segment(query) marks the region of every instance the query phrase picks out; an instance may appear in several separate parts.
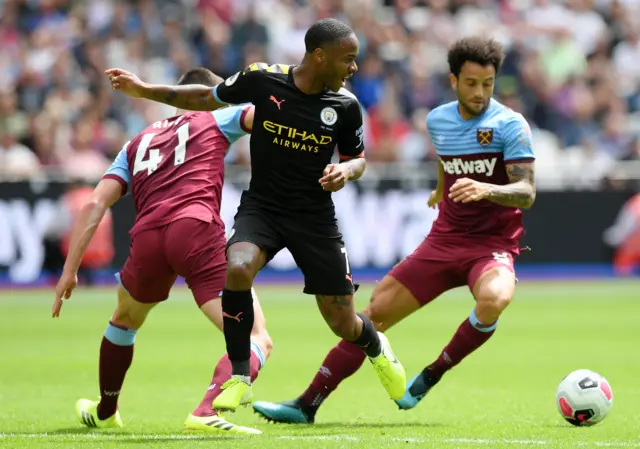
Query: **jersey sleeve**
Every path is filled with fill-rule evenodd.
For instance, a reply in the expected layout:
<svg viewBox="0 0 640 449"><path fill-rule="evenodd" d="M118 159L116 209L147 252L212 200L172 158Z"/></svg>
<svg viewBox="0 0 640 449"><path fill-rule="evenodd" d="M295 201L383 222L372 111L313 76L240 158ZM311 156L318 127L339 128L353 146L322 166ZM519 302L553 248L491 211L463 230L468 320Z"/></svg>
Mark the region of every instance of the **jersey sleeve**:
<svg viewBox="0 0 640 449"><path fill-rule="evenodd" d="M127 142L117 156L110 167L103 176L103 179L113 179L119 182L122 187L122 196L126 195L130 185L131 180L126 150L128 145L131 142Z"/></svg>
<svg viewBox="0 0 640 449"><path fill-rule="evenodd" d="M213 114L219 129L227 138L230 144L233 143L246 134L250 133L250 131L244 127L244 118L251 106L235 106L219 109L211 113Z"/></svg>
<svg viewBox="0 0 640 449"><path fill-rule="evenodd" d="M351 159L364 157L364 152L365 148L364 141L364 133L362 111L358 102L354 99L347 107L344 123L338 134L338 152L341 161L346 161Z"/></svg>
<svg viewBox="0 0 640 449"><path fill-rule="evenodd" d="M435 121L435 117L432 114L433 110L429 112L425 118L427 136L432 142L433 144L433 134L432 130L433 122Z"/></svg>
<svg viewBox="0 0 640 449"><path fill-rule="evenodd" d="M213 88L213 95L217 102L224 104L233 104L254 103L261 84L266 72L284 71L283 67L287 67L280 64L276 64L271 66L265 63L254 63L241 71L229 77L222 83ZM288 66L286 71L288 74Z"/></svg>
<svg viewBox="0 0 640 449"><path fill-rule="evenodd" d="M519 115L509 120L503 125L502 132L504 147L504 158L505 162L534 161L535 157L533 150L532 133L529 125L525 119Z"/></svg>

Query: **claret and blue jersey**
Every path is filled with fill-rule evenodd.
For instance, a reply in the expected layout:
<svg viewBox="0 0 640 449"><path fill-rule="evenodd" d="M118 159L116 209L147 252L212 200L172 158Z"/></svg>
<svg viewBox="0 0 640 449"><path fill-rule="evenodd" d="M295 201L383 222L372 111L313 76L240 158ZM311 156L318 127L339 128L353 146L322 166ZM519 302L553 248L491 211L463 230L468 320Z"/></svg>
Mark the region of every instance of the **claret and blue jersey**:
<svg viewBox="0 0 640 449"><path fill-rule="evenodd" d="M227 139L230 145L249 132L242 127L242 122L241 118L246 108L238 106L219 109L212 112L217 124L218 129ZM112 175L122 181L123 185L123 193L128 193L131 182L131 173L129 167L127 156L127 149L129 142L127 142L117 156L110 167L104 175ZM170 118L163 121L155 122L159 124L172 119Z"/></svg>
<svg viewBox="0 0 640 449"><path fill-rule="evenodd" d="M458 101L445 104L431 111L427 118L427 128L444 172L444 198L440 205L440 213L431 233L436 235L446 233L453 234L501 236L512 239L518 239L522 233L521 211L517 209L498 205L487 200L471 203L455 203L448 198L448 192L457 179L466 177L482 182L501 185L509 183L506 165L512 163L534 162L535 156L533 150L531 129L523 116L495 100L491 100L490 106L483 115L467 120L463 119L458 109Z"/></svg>
<svg viewBox="0 0 640 449"><path fill-rule="evenodd" d="M136 223L131 231L131 235L142 230L159 226L186 217L194 218L209 222L213 221L222 222L219 216L224 172L224 158L231 144L250 131L243 128L243 118L250 106L224 108L211 112L190 112L153 123L146 128L123 147L104 177L115 179L122 185L123 193L132 192L137 213Z"/></svg>

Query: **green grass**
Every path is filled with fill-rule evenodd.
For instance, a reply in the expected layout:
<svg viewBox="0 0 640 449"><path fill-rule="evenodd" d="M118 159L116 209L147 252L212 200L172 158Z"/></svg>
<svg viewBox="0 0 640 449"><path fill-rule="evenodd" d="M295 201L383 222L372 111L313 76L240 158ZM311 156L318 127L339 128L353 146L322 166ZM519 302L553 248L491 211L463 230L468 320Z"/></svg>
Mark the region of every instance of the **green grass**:
<svg viewBox="0 0 640 449"><path fill-rule="evenodd" d="M496 335L490 342L444 378L437 388L412 412L400 412L386 396L368 363L328 399L316 417L316 426L293 426L266 424L246 409L229 416L230 421L264 430L264 435L252 438L216 438L182 431L183 420L199 401L208 384L214 364L224 350L224 339L196 309L187 290L175 290L171 299L154 310L137 338L134 363L128 374L120 404L125 429L103 433L86 430L76 422L72 406L78 397L97 397L97 357L100 340L115 302L113 290L78 290L57 321L49 318L53 292L47 290L3 292L0 301L0 448L92 447L107 448L249 447L272 448L371 448L404 447L445 448L515 448L640 447L640 384L637 377L640 372L640 283L618 281L602 283L521 283L515 300L501 321ZM292 288L261 287L259 293L276 348L254 387L257 399L277 401L294 398L307 386L327 351L336 342L317 311L313 299ZM454 290L388 333L396 353L411 376L436 356L473 305L466 289ZM554 394L559 381L572 370L583 368L595 370L607 377L614 391L614 406L608 419L593 428L574 428L563 421L555 409ZM364 288L358 300L361 307L366 303L370 289Z"/></svg>

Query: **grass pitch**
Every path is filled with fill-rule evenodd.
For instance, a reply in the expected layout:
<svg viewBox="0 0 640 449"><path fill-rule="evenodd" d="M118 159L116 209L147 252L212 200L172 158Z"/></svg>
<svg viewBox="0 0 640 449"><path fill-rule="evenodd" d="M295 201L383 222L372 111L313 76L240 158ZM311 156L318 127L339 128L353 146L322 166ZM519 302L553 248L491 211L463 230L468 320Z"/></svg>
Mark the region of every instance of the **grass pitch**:
<svg viewBox="0 0 640 449"><path fill-rule="evenodd" d="M415 410L401 413L386 396L368 363L333 394L319 411L315 426L267 425L247 408L227 417L232 422L261 429L263 436L223 438L183 432L182 423L207 388L214 366L224 349L224 339L197 309L187 290L175 289L170 300L156 308L137 337L134 361L125 383L119 406L126 428L102 433L83 428L76 420L72 407L78 397L98 397L97 360L100 340L115 303L114 289L77 290L57 321L49 318L54 291L3 291L0 297L0 448L142 448L258 447L267 449L420 447L425 448L574 448L585 447L640 448L640 383L637 378L640 371L640 282L623 281L573 283L521 283L492 340L446 376ZM253 389L258 399L275 401L293 398L305 389L329 349L337 342L321 319L313 299L290 287L262 287L258 288L275 348ZM395 352L411 376L433 360L474 305L466 288L452 291L388 333ZM612 413L603 423L591 428L574 428L564 422L556 410L554 400L555 388L566 374L581 367L598 371L610 381L614 394ZM363 287L357 296L360 308L365 305L371 289Z"/></svg>

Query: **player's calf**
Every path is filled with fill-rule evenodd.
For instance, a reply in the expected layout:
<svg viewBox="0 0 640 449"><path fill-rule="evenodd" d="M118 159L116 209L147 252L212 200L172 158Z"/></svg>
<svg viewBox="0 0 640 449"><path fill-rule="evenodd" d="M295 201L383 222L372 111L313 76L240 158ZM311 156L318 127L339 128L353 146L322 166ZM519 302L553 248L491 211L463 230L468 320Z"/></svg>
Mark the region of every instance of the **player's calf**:
<svg viewBox="0 0 640 449"><path fill-rule="evenodd" d="M477 303L475 308L459 327L450 342L441 353L437 360L428 366L420 373L411 379L404 396L400 401L396 401L399 407L406 410L415 407L424 397L440 380L445 373L457 365L465 358L489 340L496 330L498 318L511 301L515 287L515 273L506 267L497 266L490 268L479 276L473 285L472 291Z"/></svg>
<svg viewBox="0 0 640 449"><path fill-rule="evenodd" d="M474 310L460 325L449 343L442 351L438 358L421 372L410 380L403 397L396 402L400 409L407 410L415 407L440 380L444 374L459 364L462 360L488 341L497 327L497 323L485 324L479 321Z"/></svg>
<svg viewBox="0 0 640 449"><path fill-rule="evenodd" d="M321 366L308 388L296 400L279 403L257 402L253 405L255 411L265 418L271 421L287 423L313 423L317 411L326 398L338 387L341 382L355 373L361 366L367 357L358 346L343 339L328 353ZM363 312L370 320L379 332L383 332L420 308L421 304L407 288L391 276L385 276L381 282L376 286L369 304Z"/></svg>
<svg viewBox="0 0 640 449"><path fill-rule="evenodd" d="M376 357L380 355L382 350L379 336L374 325L366 315L355 312L353 295L317 295L316 297L319 308L325 320L335 335L358 346L370 357Z"/></svg>
<svg viewBox="0 0 640 449"><path fill-rule="evenodd" d="M118 401L126 374L133 360L133 351L136 333L144 322L150 310L154 307L156 303L147 304L139 302L130 296L122 285L118 289L118 304L104 334L100 347L99 370L99 380L101 395L101 400L96 405L96 418L100 420L106 420L117 413Z"/></svg>
<svg viewBox="0 0 640 449"><path fill-rule="evenodd" d="M357 346L368 356L382 384L393 399L399 399L404 393L406 381L404 369L395 356L387 339L383 334L378 332L369 317L361 313L355 313L353 302L353 296L349 295L349 301L346 296L316 296L319 307L326 321L337 335Z"/></svg>
<svg viewBox="0 0 640 449"><path fill-rule="evenodd" d="M250 396L251 375L250 348L251 333L254 325L254 316L253 297L251 289L254 277L266 262L266 255L254 244L247 242L239 242L231 245L227 251L227 275L225 287L222 294L222 302L223 330L225 337L227 353L232 366L232 378L222 386L222 392L214 402L214 407L225 409L235 409L245 397Z"/></svg>
<svg viewBox="0 0 640 449"><path fill-rule="evenodd" d="M354 341L363 334L363 322L359 319L355 312L353 295L316 295L318 306L326 322L334 334L349 341Z"/></svg>
<svg viewBox="0 0 640 449"><path fill-rule="evenodd" d="M258 373L264 366L273 348L273 344L266 328L266 321L256 294L252 291L254 299L254 324L251 336L250 377L252 382L258 377ZM196 417L209 417L219 415L213 407L213 403L222 392L222 386L232 377L232 366L228 354L224 354L215 367L213 377L201 402L192 415ZM210 300L200 308L210 320L223 332L223 326L222 308L219 300Z"/></svg>

